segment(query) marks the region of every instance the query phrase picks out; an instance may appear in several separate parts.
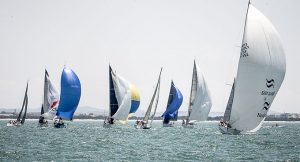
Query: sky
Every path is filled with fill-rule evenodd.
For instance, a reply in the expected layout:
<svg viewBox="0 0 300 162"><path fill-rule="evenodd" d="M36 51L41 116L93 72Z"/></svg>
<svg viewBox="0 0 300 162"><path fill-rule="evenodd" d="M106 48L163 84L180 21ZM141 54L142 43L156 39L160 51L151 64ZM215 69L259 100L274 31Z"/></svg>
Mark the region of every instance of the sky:
<svg viewBox="0 0 300 162"><path fill-rule="evenodd" d="M158 77L160 68L163 67L160 97L158 111L162 111L166 108L171 79L182 92L184 99L181 110L186 111L188 106L192 75L193 62L194 58L202 71L211 94L213 105L211 111L216 112L224 112L231 86L226 85L231 83L236 71L239 55L248 0L150 0L42 0L29 0L25 1L9 0L0 0L0 108L21 108L26 83L29 79L29 111L41 106L43 95L43 89L44 69L46 68L51 78L59 89L61 72L65 65L73 69L79 77L82 85L82 92L79 106L88 106L108 109L109 104L108 75L108 65L110 64L117 73L138 87L141 98L140 112L145 112L152 96ZM300 60L299 49L300 23L298 19L300 0L251 0L252 4L268 18L279 32L285 50L287 67L285 79L272 105L270 110L280 112L291 112L300 113L300 104L299 99L300 89L299 64Z"/></svg>

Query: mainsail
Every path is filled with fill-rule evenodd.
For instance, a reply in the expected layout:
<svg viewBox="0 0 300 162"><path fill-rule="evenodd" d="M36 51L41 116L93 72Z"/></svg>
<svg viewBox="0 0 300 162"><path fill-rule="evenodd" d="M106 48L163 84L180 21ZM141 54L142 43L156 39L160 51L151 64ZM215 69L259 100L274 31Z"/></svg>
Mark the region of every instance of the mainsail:
<svg viewBox="0 0 300 162"><path fill-rule="evenodd" d="M229 123L233 129L241 131L249 131L254 129L259 126L262 121L264 120L271 105L284 79L286 68L285 56L281 42L278 33L270 21L259 11L249 3L246 20L245 21L244 32L237 73L234 88L234 95Z"/></svg>
<svg viewBox="0 0 300 162"><path fill-rule="evenodd" d="M167 107L165 111L162 115L162 116L164 119L164 123L169 123L170 120L177 120L178 113L178 109L179 109L182 103L183 99L183 97L181 93L178 88L176 88L173 82L172 80L169 95Z"/></svg>
<svg viewBox="0 0 300 162"><path fill-rule="evenodd" d="M232 108L232 105L234 96L235 84L235 80L232 86L229 98L227 104L224 115L223 120L225 121L229 121L230 119L231 112Z"/></svg>
<svg viewBox="0 0 300 162"><path fill-rule="evenodd" d="M209 91L206 85L203 75L200 70L200 69L194 61L193 75L192 79L192 83L190 95L190 101L189 105L187 121L194 120L198 121L202 121L206 120L210 111L212 104Z"/></svg>
<svg viewBox="0 0 300 162"><path fill-rule="evenodd" d="M79 103L81 95L81 86L80 81L77 75L70 69L65 67L63 70L61 77L61 86L60 103L56 114L57 116L63 118L61 119L72 120L73 118L74 112L75 112Z"/></svg>
<svg viewBox="0 0 300 162"><path fill-rule="evenodd" d="M19 123L24 124L26 117L28 102L28 94L27 96L28 88L28 81L27 83L25 93L23 101L22 107L17 119L17 122L21 122ZM24 113L21 112L23 112L23 111L24 109ZM21 115L23 114L23 116Z"/></svg>
<svg viewBox="0 0 300 162"><path fill-rule="evenodd" d="M148 123L148 119L149 120L152 109L154 106L154 112L152 113L151 120L151 124L152 122L156 112L158 102L159 98L160 87L160 83L162 68L161 68L157 84L156 83L156 87L152 97L146 113L143 119L144 123Z"/></svg>
<svg viewBox="0 0 300 162"><path fill-rule="evenodd" d="M110 76L112 80L113 86L113 93L110 89L111 94L110 95L110 104L114 104L115 105L111 105L110 114L112 118L118 120L122 121L126 121L127 120L130 113L132 113L136 112L139 106L140 102L140 97L138 89L132 84L120 76L115 73L111 70L110 71L111 75ZM112 109L112 106L114 106L114 109ZM114 96L116 100L111 100L114 99ZM115 111L115 113L111 112ZM113 96L111 95L114 94Z"/></svg>
<svg viewBox="0 0 300 162"><path fill-rule="evenodd" d="M116 97L114 85L112 75L113 72L111 66L109 66L109 92L110 96L109 94L110 110L109 108L110 113L109 116L111 117L117 112L118 108L119 108L117 99Z"/></svg>
<svg viewBox="0 0 300 162"><path fill-rule="evenodd" d="M48 73L46 69L45 68L44 85L44 93L43 102L41 110L41 115L46 118L49 119L53 119L54 117L55 116L59 101L59 93L56 87L50 78Z"/></svg>

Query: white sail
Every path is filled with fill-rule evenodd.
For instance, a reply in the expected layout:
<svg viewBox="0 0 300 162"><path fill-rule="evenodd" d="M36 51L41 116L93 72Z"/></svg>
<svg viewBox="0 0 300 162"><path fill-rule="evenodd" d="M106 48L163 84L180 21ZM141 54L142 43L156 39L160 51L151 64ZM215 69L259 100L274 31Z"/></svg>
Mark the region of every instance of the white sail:
<svg viewBox="0 0 300 162"><path fill-rule="evenodd" d="M232 108L229 124L235 129L242 131L249 131L255 129L264 119L284 79L286 68L284 51L277 32L269 20L260 12L249 3L249 6L242 45L235 86L234 98Z"/></svg>
<svg viewBox="0 0 300 162"><path fill-rule="evenodd" d="M151 112L153 107L154 107L154 111L151 116L151 124L153 120L156 112L159 98L160 88L160 83L162 68L161 69L159 76L158 82L157 82L155 90L150 103L148 107L147 111L144 118L143 119L144 122L147 123L148 123L148 122L150 115ZM154 102L154 106L153 104Z"/></svg>
<svg viewBox="0 0 300 162"><path fill-rule="evenodd" d="M131 83L130 83L126 80L120 76L112 72L112 76L113 82L115 89L116 96L119 106L118 110L117 111L112 117L117 120L127 120L131 107Z"/></svg>
<svg viewBox="0 0 300 162"><path fill-rule="evenodd" d="M193 77L191 92L190 107L189 113L190 112L189 120L205 121L207 118L211 108L212 104L210 94L205 82L203 75L200 70L200 69L195 62L194 64Z"/></svg>
<svg viewBox="0 0 300 162"><path fill-rule="evenodd" d="M44 89L44 94L43 105L44 113L42 116L48 119L52 119L55 117L57 108L58 107L59 99L60 95L56 87L50 78L46 70L45 74Z"/></svg>

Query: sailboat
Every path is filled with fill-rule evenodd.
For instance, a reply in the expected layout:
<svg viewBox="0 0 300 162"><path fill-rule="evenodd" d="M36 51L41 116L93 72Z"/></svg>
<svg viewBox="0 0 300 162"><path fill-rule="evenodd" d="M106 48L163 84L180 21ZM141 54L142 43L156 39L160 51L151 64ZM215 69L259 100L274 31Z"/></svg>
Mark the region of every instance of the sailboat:
<svg viewBox="0 0 300 162"><path fill-rule="evenodd" d="M222 134L238 134L245 131L255 132L260 128L275 97L284 79L286 68L285 56L281 42L278 33L270 21L249 2L246 17L242 44L238 66L237 74L230 95L224 117L220 122L219 128Z"/></svg>
<svg viewBox="0 0 300 162"><path fill-rule="evenodd" d="M161 68L157 84L156 83L156 87L152 97L146 113L142 121L137 121L135 125L134 124L135 128L140 129L150 129L155 115L158 103L159 97L160 87L160 83L162 68ZM149 124L150 115L151 115L151 122ZM154 112L151 114L151 112L154 107Z"/></svg>
<svg viewBox="0 0 300 162"><path fill-rule="evenodd" d="M120 76L115 73L112 69L110 65L109 66L109 80L110 106L109 111L110 111L109 115L104 121L104 127L109 126L115 123L115 120L117 120L124 123L128 120L129 116L136 112L140 104L140 97L138 89L132 84Z"/></svg>
<svg viewBox="0 0 300 162"><path fill-rule="evenodd" d="M73 120L73 116L76 110L80 100L81 94L81 86L80 81L78 77L73 70L69 69L71 68L64 67L61 77L61 85L60 102L56 113L56 117L54 119L54 127L58 128L62 128L65 127L63 120Z"/></svg>
<svg viewBox="0 0 300 162"><path fill-rule="evenodd" d="M163 126L166 127L173 127L174 125L174 121L177 121L178 114L178 110L180 107L182 103L183 99L182 93L179 90L175 85L173 81L171 81L171 87L170 89L168 101L166 110L165 111L162 115L161 117L163 117ZM171 121L173 122L170 122Z"/></svg>
<svg viewBox="0 0 300 162"><path fill-rule="evenodd" d="M39 119L39 124L41 125L45 125L48 123L46 119L50 119L52 120L54 118L57 111L57 109L59 101L59 95L58 91L55 86L53 82L52 82L46 69L45 68L44 85L44 92L43 103L41 109L41 115Z"/></svg>
<svg viewBox="0 0 300 162"><path fill-rule="evenodd" d="M7 124L7 126L20 126L24 124L25 122L27 110L28 102L28 94L27 96L28 88L28 81L27 83L25 93L22 106L21 111L19 113L17 120L13 121L11 119ZM24 114L23 112L24 109Z"/></svg>
<svg viewBox="0 0 300 162"><path fill-rule="evenodd" d="M198 66L194 60L194 63L191 90L190 95L190 99L188 111L188 114L185 120L184 119L182 125L185 126L193 126L195 121L205 121L207 118L211 108L212 104L209 91L207 87L203 76Z"/></svg>

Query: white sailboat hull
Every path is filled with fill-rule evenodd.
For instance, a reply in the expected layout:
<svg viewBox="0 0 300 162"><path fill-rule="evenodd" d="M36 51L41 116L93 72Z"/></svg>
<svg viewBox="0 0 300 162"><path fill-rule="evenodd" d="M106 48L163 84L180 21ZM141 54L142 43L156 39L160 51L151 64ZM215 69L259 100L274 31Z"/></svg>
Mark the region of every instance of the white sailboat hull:
<svg viewBox="0 0 300 162"><path fill-rule="evenodd" d="M226 134L235 135L240 134L241 131L240 131L236 129L226 127L222 126L219 126L219 129L222 134Z"/></svg>
<svg viewBox="0 0 300 162"><path fill-rule="evenodd" d="M14 123L7 123L7 126L21 126L22 124L18 122L16 123L12 124Z"/></svg>
<svg viewBox="0 0 300 162"><path fill-rule="evenodd" d="M169 122L171 123L163 123L163 127L174 127L175 123L173 122Z"/></svg>
<svg viewBox="0 0 300 162"><path fill-rule="evenodd" d="M146 124L142 125L140 124L136 124L133 126L137 129L150 129L151 128L150 124Z"/></svg>
<svg viewBox="0 0 300 162"><path fill-rule="evenodd" d="M185 124L183 124L181 125L185 128L194 128L195 123L189 123Z"/></svg>

